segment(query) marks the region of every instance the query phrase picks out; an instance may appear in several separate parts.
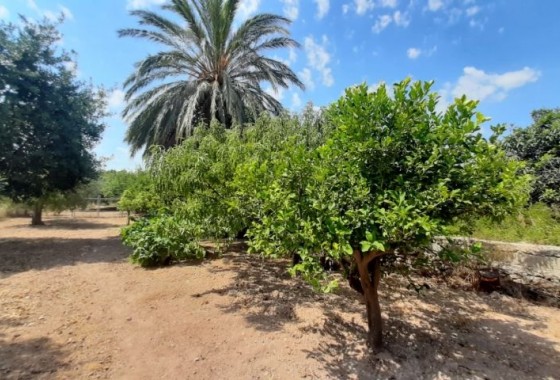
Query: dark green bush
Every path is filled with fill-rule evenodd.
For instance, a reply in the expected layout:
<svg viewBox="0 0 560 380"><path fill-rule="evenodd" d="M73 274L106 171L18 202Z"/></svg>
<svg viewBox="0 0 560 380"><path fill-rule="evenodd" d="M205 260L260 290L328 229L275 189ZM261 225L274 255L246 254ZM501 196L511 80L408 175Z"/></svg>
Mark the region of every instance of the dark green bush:
<svg viewBox="0 0 560 380"><path fill-rule="evenodd" d="M174 261L179 261L191 259L201 259L205 257L205 251L198 243L198 239L201 234L200 228L184 219L169 215L161 215L153 218L142 218L131 225L122 229L121 234L124 244L132 248L133 252L130 256L131 261L145 267L150 267L167 265Z"/></svg>

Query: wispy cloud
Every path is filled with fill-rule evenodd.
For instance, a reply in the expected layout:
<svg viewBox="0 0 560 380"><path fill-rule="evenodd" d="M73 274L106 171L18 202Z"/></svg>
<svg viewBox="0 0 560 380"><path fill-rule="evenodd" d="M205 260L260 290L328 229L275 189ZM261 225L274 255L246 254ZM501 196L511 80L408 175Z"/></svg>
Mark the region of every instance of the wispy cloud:
<svg viewBox="0 0 560 380"><path fill-rule="evenodd" d="M317 6L317 13L316 15L318 19L322 19L328 12L330 8L330 4L329 0L314 0Z"/></svg>
<svg viewBox="0 0 560 380"><path fill-rule="evenodd" d="M434 54L437 50L437 46L433 46L433 47L429 49L411 48L407 49L407 54L408 58L414 60L420 57L421 56L429 57Z"/></svg>
<svg viewBox="0 0 560 380"><path fill-rule="evenodd" d="M430 11L435 12L440 10L444 7L444 3L443 0L428 0L428 4L427 6Z"/></svg>
<svg viewBox="0 0 560 380"><path fill-rule="evenodd" d="M35 0L27 0L27 4L28 8L41 17L45 17L51 21L55 21L59 19L62 15L65 19L70 21L74 20L74 16L68 7L59 4L57 10L41 9L37 4Z"/></svg>
<svg viewBox="0 0 560 380"><path fill-rule="evenodd" d="M413 59L413 60L418 58L421 54L421 50L417 48L411 48L407 49L407 54L408 58Z"/></svg>
<svg viewBox="0 0 560 380"><path fill-rule="evenodd" d="M307 90L314 90L315 86L311 70L307 67L298 73L298 74L305 86Z"/></svg>
<svg viewBox="0 0 560 380"><path fill-rule="evenodd" d="M127 9L132 10L143 9L151 7L155 5L161 5L167 2L167 0L128 0L127 3Z"/></svg>
<svg viewBox="0 0 560 380"><path fill-rule="evenodd" d="M380 0L378 4L382 7L391 8L396 8L398 3L398 1L396 0Z"/></svg>
<svg viewBox="0 0 560 380"><path fill-rule="evenodd" d="M374 0L354 0L355 10L357 15L363 15L367 12L374 9L375 5L373 1Z"/></svg>
<svg viewBox="0 0 560 380"><path fill-rule="evenodd" d="M328 38L323 34L321 43L315 41L313 37L311 36L306 37L304 41L304 46L306 53L309 67L320 73L322 82L325 86L329 87L334 84L334 79L332 75L332 71L329 65L332 56L327 52Z"/></svg>
<svg viewBox="0 0 560 380"><path fill-rule="evenodd" d="M292 20L296 20L298 18L299 12L299 0L279 0L284 4L283 8L283 12L286 17Z"/></svg>
<svg viewBox="0 0 560 380"><path fill-rule="evenodd" d="M5 20L9 18L10 13L8 9L5 6L1 5L0 6L0 19L1 19Z"/></svg>
<svg viewBox="0 0 560 380"><path fill-rule="evenodd" d="M237 17L241 20L239 21L244 21L246 20L254 14L256 13L260 5L260 0L241 0L238 6L237 11Z"/></svg>
<svg viewBox="0 0 560 380"><path fill-rule="evenodd" d="M297 110L301 107L302 103L302 101L298 93L293 93L291 99L291 109L293 110Z"/></svg>
<svg viewBox="0 0 560 380"><path fill-rule="evenodd" d="M275 90L272 86L268 86L263 90L278 101L280 102L282 101L284 97L285 89L281 87L277 87Z"/></svg>
<svg viewBox="0 0 560 380"><path fill-rule="evenodd" d="M377 34L381 33L382 31L390 25L393 20L391 16L391 15L386 14L384 15L378 16L378 17L375 23L372 28L372 31Z"/></svg>
<svg viewBox="0 0 560 380"><path fill-rule="evenodd" d="M109 109L110 112L116 112L120 111L123 107L125 102L125 94L122 90L118 89L115 89L109 93L107 97L107 105Z"/></svg>
<svg viewBox="0 0 560 380"><path fill-rule="evenodd" d="M470 98L482 101L486 100L501 101L505 99L512 90L537 81L541 75L539 71L532 68L526 67L520 70L505 72L501 74L493 73L489 73L471 66L468 66L463 69L463 73L459 78L456 83L447 83L440 92L445 101L450 102L453 98L465 95Z"/></svg>

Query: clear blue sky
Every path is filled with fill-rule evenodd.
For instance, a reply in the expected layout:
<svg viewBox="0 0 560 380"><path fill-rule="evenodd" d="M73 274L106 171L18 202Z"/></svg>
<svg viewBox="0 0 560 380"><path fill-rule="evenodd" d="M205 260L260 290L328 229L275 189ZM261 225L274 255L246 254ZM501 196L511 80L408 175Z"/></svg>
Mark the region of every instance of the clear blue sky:
<svg viewBox="0 0 560 380"><path fill-rule="evenodd" d="M238 17L243 18L258 12L272 12L285 15L294 20L292 27L293 36L303 47L296 51L279 51L273 54L289 63L307 85L307 90L289 89L276 94L287 108L296 111L309 101L322 107L338 98L346 87L366 81L371 87L383 81L390 84L407 76L424 80L435 80L434 89L440 92L444 102L464 93L481 101L480 108L492 121L524 126L530 124L530 112L540 107L560 107L560 0L307 0L242 0ZM144 8L157 9L162 0L0 0L0 18L17 22L18 13L32 18L53 17L63 11L67 16L60 30L64 33L63 47L77 52L79 78L113 89L109 100L114 116L108 119L108 128L95 152L109 158L107 168L132 169L141 162L139 158L130 159L123 137L126 126L118 115L123 105L121 83L131 71L134 63L159 47L145 41L117 38L117 29L136 25L136 20L127 14L130 9Z"/></svg>

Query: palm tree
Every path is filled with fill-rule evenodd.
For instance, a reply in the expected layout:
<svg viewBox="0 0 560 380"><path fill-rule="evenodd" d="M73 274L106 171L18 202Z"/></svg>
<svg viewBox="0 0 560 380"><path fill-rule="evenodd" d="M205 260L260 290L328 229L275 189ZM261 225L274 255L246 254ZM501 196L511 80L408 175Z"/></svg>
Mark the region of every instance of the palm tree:
<svg viewBox="0 0 560 380"><path fill-rule="evenodd" d="M163 9L172 12L179 20L175 21L150 11L138 10L131 12L146 29L125 29L119 31L119 36L128 36L144 38L166 46L167 50L149 56L137 63L134 71L124 83L126 106L122 115L129 124L126 137L133 154L145 147L144 156L149 155L149 146L156 145L170 147L192 134L195 125L216 120L228 127L246 122L265 110L276 115L282 111L282 104L262 89L261 83L269 82L273 90L294 84L303 89L304 85L286 64L265 56L267 50L279 48L296 48L300 45L291 38L287 26L291 23L290 19L271 14L260 14L246 20L235 30L233 21L240 0L171 0Z"/></svg>

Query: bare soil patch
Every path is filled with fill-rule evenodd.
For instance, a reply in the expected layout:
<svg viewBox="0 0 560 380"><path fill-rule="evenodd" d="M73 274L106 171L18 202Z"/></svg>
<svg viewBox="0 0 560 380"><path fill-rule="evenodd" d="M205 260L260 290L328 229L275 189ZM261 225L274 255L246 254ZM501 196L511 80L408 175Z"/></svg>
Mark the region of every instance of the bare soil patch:
<svg viewBox="0 0 560 380"><path fill-rule="evenodd" d="M154 270L145 270L127 263L128 250L119 243L118 230L127 221L115 214L111 217L46 218L46 227L30 228L27 219L0 220L0 379L76 379L89 378L144 379L328 379L332 378L353 379L560 379L560 313L558 309L535 305L495 293L489 295L450 289L431 282L429 289L418 294L397 277L387 277L382 282L381 302L384 311L386 350L371 356L365 344L366 324L365 309L360 296L344 285L338 294L324 295L315 293L304 283L287 275L285 261L266 261L239 253L240 246L218 259Z"/></svg>

